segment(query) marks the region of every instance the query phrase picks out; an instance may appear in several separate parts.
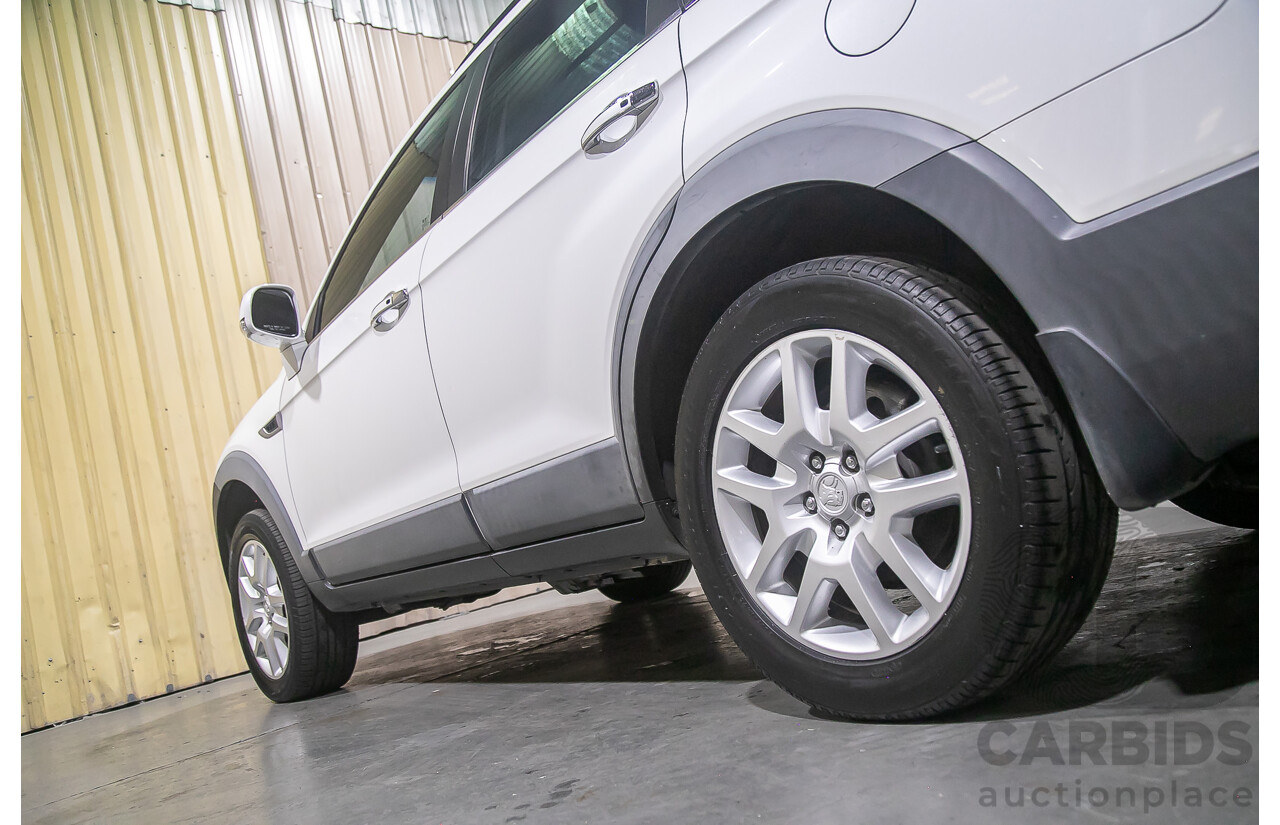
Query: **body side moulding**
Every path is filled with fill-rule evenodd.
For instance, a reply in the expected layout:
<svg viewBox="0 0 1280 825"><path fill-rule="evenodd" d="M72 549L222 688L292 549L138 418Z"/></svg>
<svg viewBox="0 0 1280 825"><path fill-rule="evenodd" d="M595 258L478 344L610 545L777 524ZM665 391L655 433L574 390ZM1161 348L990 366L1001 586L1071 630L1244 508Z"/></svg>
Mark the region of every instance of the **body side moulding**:
<svg viewBox="0 0 1280 825"><path fill-rule="evenodd" d="M616 438L610 438L472 490L465 494L467 503L483 536L496 551L553 537L640 519L643 513L638 502L622 449Z"/></svg>

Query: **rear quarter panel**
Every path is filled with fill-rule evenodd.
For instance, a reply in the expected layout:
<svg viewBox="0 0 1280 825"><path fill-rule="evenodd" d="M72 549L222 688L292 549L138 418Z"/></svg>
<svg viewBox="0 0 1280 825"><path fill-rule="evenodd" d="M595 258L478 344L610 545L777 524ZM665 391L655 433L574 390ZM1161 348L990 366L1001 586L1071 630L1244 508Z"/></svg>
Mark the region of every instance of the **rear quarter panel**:
<svg viewBox="0 0 1280 825"><path fill-rule="evenodd" d="M700 0L682 17L680 33L689 92L684 168L689 176L729 145L770 123L807 112L844 108L870 108L901 112L931 120L977 139L1040 105L1194 28L1223 4L1218 0L918 0L900 31L886 45L861 58L842 55L828 41L824 22L830 0Z"/></svg>

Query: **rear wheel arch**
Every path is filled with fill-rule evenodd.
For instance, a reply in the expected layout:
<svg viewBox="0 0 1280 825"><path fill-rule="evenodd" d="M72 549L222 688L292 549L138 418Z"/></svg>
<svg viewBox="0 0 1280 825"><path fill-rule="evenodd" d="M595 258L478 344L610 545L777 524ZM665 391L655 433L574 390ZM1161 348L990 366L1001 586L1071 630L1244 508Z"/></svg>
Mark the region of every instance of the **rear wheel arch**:
<svg viewBox="0 0 1280 825"><path fill-rule="evenodd" d="M726 207L673 249L667 244L681 235L679 210L642 283L627 323L619 381L624 437L636 487L657 500L675 497L670 481L678 410L685 383L697 351L720 316L747 289L773 272L808 260L846 254L876 255L935 268L952 274L1002 309L1002 323L1015 328L1017 340L1033 340L1035 328L1026 312L982 258L939 221L909 203L868 185L841 181L800 180L782 184ZM1056 389L1056 380L1037 346L1020 355L1038 367L1043 381Z"/></svg>

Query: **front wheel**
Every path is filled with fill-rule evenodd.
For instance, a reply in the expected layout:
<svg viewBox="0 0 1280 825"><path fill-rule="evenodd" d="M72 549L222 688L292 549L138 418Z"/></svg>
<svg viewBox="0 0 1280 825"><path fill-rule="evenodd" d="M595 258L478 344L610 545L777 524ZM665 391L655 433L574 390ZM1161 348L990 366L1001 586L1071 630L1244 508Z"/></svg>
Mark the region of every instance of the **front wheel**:
<svg viewBox="0 0 1280 825"><path fill-rule="evenodd" d="M1095 601L1109 566L1117 512L1075 450L1072 435L1037 379L990 323L1000 320L981 300L941 273L876 258L848 257L814 261L777 273L742 295L710 332L691 370L680 412L676 453L677 490L688 546L703 587L725 628L761 670L785 689L829 715L867 719L909 719L930 716L972 703L1050 658L1078 629Z"/></svg>
<svg viewBox="0 0 1280 825"><path fill-rule="evenodd" d="M264 508L244 514L233 533L228 571L235 620L243 653L252 675L262 692L275 702L289 702L320 695L340 688L352 676L358 649L358 624L349 616L331 612L315 600L297 568L274 521Z"/></svg>

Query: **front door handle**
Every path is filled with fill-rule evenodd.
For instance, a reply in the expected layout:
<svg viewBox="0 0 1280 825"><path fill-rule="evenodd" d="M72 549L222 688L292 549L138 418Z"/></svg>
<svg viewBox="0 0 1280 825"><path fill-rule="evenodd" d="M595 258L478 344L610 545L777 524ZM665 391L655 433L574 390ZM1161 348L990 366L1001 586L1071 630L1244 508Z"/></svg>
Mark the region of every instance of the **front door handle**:
<svg viewBox="0 0 1280 825"><path fill-rule="evenodd" d="M625 144L634 135L656 107L660 99L658 82L653 81L617 98L599 115L594 119L583 136L581 143L584 152L589 155L605 154L613 151Z"/></svg>
<svg viewBox="0 0 1280 825"><path fill-rule="evenodd" d="M388 293L380 303L374 308L371 318L371 326L375 331L384 332L390 330L400 321L409 302L409 296L406 290L402 289Z"/></svg>

